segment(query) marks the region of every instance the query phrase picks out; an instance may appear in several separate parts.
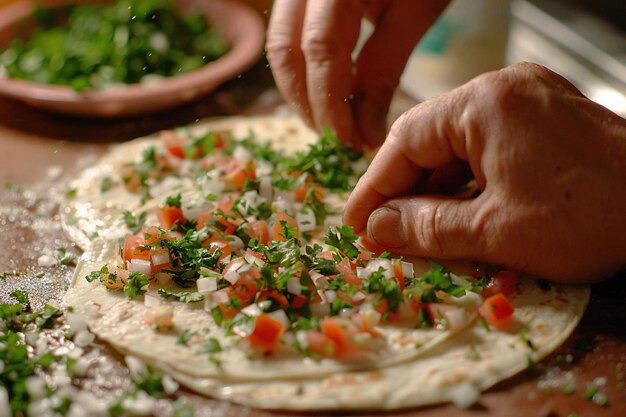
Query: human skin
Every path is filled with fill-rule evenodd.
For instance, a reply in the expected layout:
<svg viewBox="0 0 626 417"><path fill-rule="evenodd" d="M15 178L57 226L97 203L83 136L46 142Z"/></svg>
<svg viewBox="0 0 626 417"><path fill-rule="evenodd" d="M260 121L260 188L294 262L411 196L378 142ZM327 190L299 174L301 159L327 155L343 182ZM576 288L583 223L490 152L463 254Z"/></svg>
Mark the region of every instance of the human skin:
<svg viewBox="0 0 626 417"><path fill-rule="evenodd" d="M268 30L266 47L268 59L278 87L285 98L309 125L321 132L324 127L332 128L344 144L349 144L358 149L364 146L377 146L384 140L386 131L386 118L393 92L398 84L405 65L415 45L450 1L435 0L275 0ZM367 41L354 61L351 55L359 36L362 18L368 18L375 26L373 34Z"/></svg>
<svg viewBox="0 0 626 417"><path fill-rule="evenodd" d="M480 76L455 90L413 107L393 124L384 143L350 197L344 215L344 221L358 232L366 232L368 239L394 253L440 259L469 259L514 269L560 282L578 283L595 281L608 277L626 265L626 120L586 98L564 78L539 65L522 63ZM473 176L480 193L471 197L455 197L441 192L454 190Z"/></svg>

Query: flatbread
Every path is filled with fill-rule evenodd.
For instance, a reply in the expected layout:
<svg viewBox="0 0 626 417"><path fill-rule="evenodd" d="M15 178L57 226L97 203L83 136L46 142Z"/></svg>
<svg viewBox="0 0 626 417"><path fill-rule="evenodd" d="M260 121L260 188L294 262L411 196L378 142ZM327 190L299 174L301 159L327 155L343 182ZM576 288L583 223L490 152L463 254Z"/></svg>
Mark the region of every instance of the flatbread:
<svg viewBox="0 0 626 417"><path fill-rule="evenodd" d="M543 289L534 278L520 278L519 293L510 300L515 308L513 323L504 330L487 330L477 318L475 293L457 302L466 306L465 324L453 330L419 329L395 325L378 326L384 345L358 360L313 359L285 350L269 358L248 357L246 347L226 334L201 306L161 300L162 304L173 305L174 329L157 333L144 319L150 307L141 298L130 300L121 292L108 290L97 281L87 283L85 276L103 266L119 263L116 242L127 233L123 220L124 211L147 211L146 224L157 224L153 213L166 196L178 193L185 199L198 192L198 186L191 177L178 176L153 185L152 197L145 202L118 182L104 192L99 191L104 178L116 178L128 160L136 160L144 150L158 142L158 137L148 137L117 146L94 166L83 173L76 181L77 196L62 208L68 233L85 251L63 303L85 315L90 329L99 337L121 352L141 358L154 368L167 373L189 388L200 393L230 400L257 408L306 410L329 409L393 409L454 401L456 397L473 395L518 372L552 352L571 334L582 316L590 295L588 288L553 285L549 290ZM315 142L317 136L293 116L269 116L253 118L230 118L202 123L189 129L199 134L210 130L231 131L234 137L247 136L252 130L260 141L271 140L274 145L294 151ZM222 348L217 366L202 348L209 338L217 340ZM331 196L334 209L340 211L346 195ZM178 335L183 331L196 335L186 344L179 343ZM156 290L150 286L145 297L157 300ZM424 263L416 262L416 276L423 272ZM339 223L340 216L331 216L326 225Z"/></svg>

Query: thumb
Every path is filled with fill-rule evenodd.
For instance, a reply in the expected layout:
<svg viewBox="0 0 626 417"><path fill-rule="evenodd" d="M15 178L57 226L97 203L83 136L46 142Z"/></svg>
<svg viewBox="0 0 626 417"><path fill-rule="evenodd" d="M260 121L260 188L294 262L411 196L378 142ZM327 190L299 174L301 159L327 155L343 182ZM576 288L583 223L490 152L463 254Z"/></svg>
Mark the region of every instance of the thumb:
<svg viewBox="0 0 626 417"><path fill-rule="evenodd" d="M406 197L387 201L370 215L367 226L367 232L368 238L377 244L399 254L442 259L478 258L484 246L483 241L484 237L477 231L474 220L475 209L472 200L463 200L439 197Z"/></svg>

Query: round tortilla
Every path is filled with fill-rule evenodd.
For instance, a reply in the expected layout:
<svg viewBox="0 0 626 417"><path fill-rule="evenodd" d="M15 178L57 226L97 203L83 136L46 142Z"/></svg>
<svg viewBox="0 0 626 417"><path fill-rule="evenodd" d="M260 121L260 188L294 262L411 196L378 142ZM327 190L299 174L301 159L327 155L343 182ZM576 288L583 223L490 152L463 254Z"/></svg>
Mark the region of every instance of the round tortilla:
<svg viewBox="0 0 626 417"><path fill-rule="evenodd" d="M161 301L174 306L174 331L156 332L143 321L148 308L141 299L128 300L123 293L110 291L98 282L89 283L84 278L90 272L118 260L114 241L127 233L122 213L127 210L152 212L165 196L177 191L187 196L195 191L193 181L183 178L158 185L152 199L144 203L118 183L102 194L99 187L104 178L114 176L128 160L137 160L144 149L159 141L158 137L149 137L117 146L94 166L83 173L76 182L77 196L62 208L67 220L65 227L72 238L86 250L78 266L70 289L64 299L65 304L86 316L89 327L98 336L123 353L139 357L152 367L167 373L189 388L200 393L230 400L257 408L307 410L332 409L393 409L453 401L456 397L481 391L524 369L529 362L537 362L557 348L572 332L582 316L589 297L589 288L553 285L549 291L542 290L534 279L521 279L519 295L510 300L515 307L514 324L505 331L487 331L472 314L467 327L458 332L387 327L381 328L387 342L376 356L346 363L327 359L318 361L293 355L278 355L270 359L249 358L240 343L226 336L202 307L170 301ZM275 145L289 149L303 149L318 137L293 116L269 116L252 118L230 118L199 124L191 129L200 132L211 130L231 130L235 137L246 136L252 130L260 141L271 140ZM220 353L220 365L211 362L202 345L210 338L218 340L224 351ZM183 330L195 334L186 345L178 343L178 333ZM157 220L149 214L146 224L154 224Z"/></svg>

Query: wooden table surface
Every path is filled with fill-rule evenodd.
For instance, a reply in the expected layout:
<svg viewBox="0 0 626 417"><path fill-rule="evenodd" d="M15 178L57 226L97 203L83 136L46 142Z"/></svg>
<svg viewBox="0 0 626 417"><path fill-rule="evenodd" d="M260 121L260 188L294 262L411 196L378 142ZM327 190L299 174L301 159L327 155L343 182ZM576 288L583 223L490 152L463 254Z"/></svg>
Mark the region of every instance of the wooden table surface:
<svg viewBox="0 0 626 417"><path fill-rule="evenodd" d="M37 267L37 253L42 232L33 230L27 218L38 210L42 203L19 195L16 189L38 188L54 179L58 188L85 164L104 151L108 145L214 115L233 114L241 112L257 113L274 107L281 101L275 91L265 89L271 82L264 65L260 65L239 79L229 83L208 97L178 109L154 115L122 120L94 120L78 119L42 112L12 100L0 99L0 187L0 243L0 272L14 277L0 286L0 302L7 302L9 288L34 280L33 274ZM626 416L626 391L624 375L626 364L626 272L607 281L593 286L590 305L575 333L558 351L529 371L499 384L482 395L478 404L469 409L459 409L450 405L383 413L384 415L429 417L450 416L480 416L495 415L511 417L548 416L610 417ZM219 408L219 415L259 417L269 415L288 415L279 412L270 413L244 408L223 402L195 398L204 416ZM40 294L41 302L59 298L71 273L71 268L59 266L50 275L49 285ZM596 384L608 399L608 405L600 406L583 397L589 384ZM59 229L51 229L47 236L58 245L72 245ZM565 394L562 388L573 383L576 388L575 393ZM59 221L51 215L50 222ZM358 415L377 415L371 412Z"/></svg>

